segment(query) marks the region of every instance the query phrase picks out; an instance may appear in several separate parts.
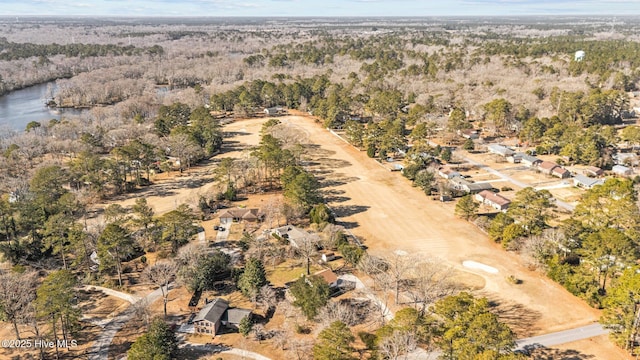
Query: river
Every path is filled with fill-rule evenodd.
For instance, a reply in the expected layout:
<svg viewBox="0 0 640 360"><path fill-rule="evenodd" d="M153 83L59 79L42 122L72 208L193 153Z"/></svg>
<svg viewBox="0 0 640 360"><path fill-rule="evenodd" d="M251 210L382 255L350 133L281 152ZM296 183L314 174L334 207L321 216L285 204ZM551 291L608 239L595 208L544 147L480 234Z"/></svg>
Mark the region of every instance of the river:
<svg viewBox="0 0 640 360"><path fill-rule="evenodd" d="M6 131L7 128L17 131L23 131L28 123L32 121L43 121L53 119L59 119L62 113L78 114L81 110L69 109L52 109L45 106L45 101L52 96L49 86L55 90L55 82L49 83L41 84L18 90L13 91L3 96L0 96L0 127L1 131Z"/></svg>

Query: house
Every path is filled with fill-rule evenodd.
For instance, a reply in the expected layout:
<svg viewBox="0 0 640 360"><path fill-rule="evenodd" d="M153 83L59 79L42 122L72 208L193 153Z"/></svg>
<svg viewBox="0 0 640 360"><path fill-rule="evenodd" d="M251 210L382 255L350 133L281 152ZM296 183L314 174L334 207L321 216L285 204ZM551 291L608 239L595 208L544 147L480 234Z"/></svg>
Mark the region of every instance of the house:
<svg viewBox="0 0 640 360"><path fill-rule="evenodd" d="M616 164L621 165L636 164L638 160L637 154L633 153L617 153L612 156Z"/></svg>
<svg viewBox="0 0 640 360"><path fill-rule="evenodd" d="M604 172L601 168L593 166L589 166L583 169L583 174L587 176L591 176L596 177L601 176Z"/></svg>
<svg viewBox="0 0 640 360"><path fill-rule="evenodd" d="M605 182L601 179L597 179L588 177L589 176L581 175L577 175L573 178L574 184L574 186L587 189L590 189L597 185L601 185Z"/></svg>
<svg viewBox="0 0 640 360"><path fill-rule="evenodd" d="M204 334L208 334L215 336L218 332L222 322L222 318L229 306L228 302L222 298L217 298L205 305L199 312L193 321L195 333Z"/></svg>
<svg viewBox="0 0 640 360"><path fill-rule="evenodd" d="M498 144L489 144L488 147L489 152L492 153L505 157L512 155L516 152L510 149L505 146Z"/></svg>
<svg viewBox="0 0 640 360"><path fill-rule="evenodd" d="M280 227L273 230L272 233L284 239L288 240L291 246L295 247L299 247L299 242L308 237L312 235L308 233L308 232L295 226L291 225L287 225Z"/></svg>
<svg viewBox="0 0 640 360"><path fill-rule="evenodd" d="M443 178L447 179L451 179L455 177L461 177L461 174L458 172L448 168L443 168L438 170L438 174Z"/></svg>
<svg viewBox="0 0 640 360"><path fill-rule="evenodd" d="M519 153L521 152L514 154L520 156L521 160L520 162L525 165L529 167L533 167L536 166L542 162L543 161L534 156L529 155L525 153Z"/></svg>
<svg viewBox="0 0 640 360"><path fill-rule="evenodd" d="M614 165L612 168L612 172L618 175L625 176L631 175L634 173L632 169L628 167L621 165Z"/></svg>
<svg viewBox="0 0 640 360"><path fill-rule="evenodd" d="M569 178L571 175L571 173L566 169L560 166L556 166L558 167L553 168L551 174L553 176L563 179Z"/></svg>
<svg viewBox="0 0 640 360"><path fill-rule="evenodd" d="M507 162L517 164L517 163L521 163L522 159L522 157L517 153L516 153L506 157Z"/></svg>
<svg viewBox="0 0 640 360"><path fill-rule="evenodd" d="M265 115L271 116L280 114L283 112L283 108L281 107L271 107L269 108L265 108L263 111Z"/></svg>
<svg viewBox="0 0 640 360"><path fill-rule="evenodd" d="M249 222L256 222L261 221L264 217L266 215L256 208L233 208L231 209L225 209L221 210L218 216L221 223L227 223L244 221Z"/></svg>
<svg viewBox="0 0 640 360"><path fill-rule="evenodd" d="M475 199L481 203L488 205L492 207L497 210L503 211L507 209L511 202L510 200L500 195L488 190L483 190L475 195Z"/></svg>
<svg viewBox="0 0 640 360"><path fill-rule="evenodd" d="M468 129L464 130L459 130L458 133L461 136L466 139L469 139L474 140L479 138L479 130L473 129Z"/></svg>
<svg viewBox="0 0 640 360"><path fill-rule="evenodd" d="M338 286L338 278L336 274L330 269L325 269L320 271L313 274L313 276L316 276L321 278L328 284L330 288L334 288Z"/></svg>
<svg viewBox="0 0 640 360"><path fill-rule="evenodd" d="M537 166L539 170L543 173L548 175L552 175L552 173L553 169L554 169L559 166L559 165L553 162L547 161L541 161Z"/></svg>
<svg viewBox="0 0 640 360"><path fill-rule="evenodd" d="M193 320L194 328L194 332L200 334L205 334L213 336L218 334L221 326L225 326L231 328L237 328L242 319L251 315L251 311L247 309L233 308L229 309L229 303L225 300L221 298L217 298L210 302L209 302L201 309Z"/></svg>
<svg viewBox="0 0 640 360"><path fill-rule="evenodd" d="M455 177L448 180L453 189L458 191L462 191L466 193L478 193L484 190L490 190L494 187L489 183L473 183L463 178L459 177Z"/></svg>

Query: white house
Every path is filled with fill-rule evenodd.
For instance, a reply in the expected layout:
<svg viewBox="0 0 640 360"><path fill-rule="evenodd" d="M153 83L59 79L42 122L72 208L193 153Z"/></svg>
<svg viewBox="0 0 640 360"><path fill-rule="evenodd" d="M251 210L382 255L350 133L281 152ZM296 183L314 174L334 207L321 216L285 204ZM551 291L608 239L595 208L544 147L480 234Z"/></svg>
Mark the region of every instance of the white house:
<svg viewBox="0 0 640 360"><path fill-rule="evenodd" d="M573 178L574 184L575 186L581 188L590 189L597 185L601 185L605 182L601 179L597 179L582 175L577 175Z"/></svg>
<svg viewBox="0 0 640 360"><path fill-rule="evenodd" d="M625 176L631 175L634 173L632 169L628 167L621 165L614 165L612 168L612 172L618 175Z"/></svg>
<svg viewBox="0 0 640 360"><path fill-rule="evenodd" d="M503 211L507 209L511 202L510 200L500 195L488 190L485 190L480 192L475 195L475 199L481 203L488 205L492 207L497 210Z"/></svg>
<svg viewBox="0 0 640 360"><path fill-rule="evenodd" d="M509 156L514 154L515 152L507 147L499 144L492 144L488 145L488 152L496 154L505 157Z"/></svg>

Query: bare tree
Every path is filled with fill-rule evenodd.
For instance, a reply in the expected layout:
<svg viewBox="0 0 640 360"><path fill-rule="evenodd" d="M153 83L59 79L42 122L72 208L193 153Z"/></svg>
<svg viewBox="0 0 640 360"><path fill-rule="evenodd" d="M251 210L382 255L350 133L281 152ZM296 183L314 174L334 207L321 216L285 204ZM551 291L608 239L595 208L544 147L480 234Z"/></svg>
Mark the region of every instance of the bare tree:
<svg viewBox="0 0 640 360"><path fill-rule="evenodd" d="M392 281L395 295L395 304L397 305L399 301L400 290L410 271L415 265L417 261L415 257L401 250L397 250L386 256L385 259L388 265L387 273L390 277Z"/></svg>
<svg viewBox="0 0 640 360"><path fill-rule="evenodd" d="M310 234L301 239L296 241L297 246L295 248L296 253L304 260L306 261L306 268L307 276L311 274L310 272L311 260L313 256L317 253L317 248L319 240L316 234Z"/></svg>
<svg viewBox="0 0 640 360"><path fill-rule="evenodd" d="M385 359L396 360L401 358L401 355L405 355L405 360L407 354L415 350L417 346L417 342L415 334L411 331L402 331L396 330L389 336L383 338L378 347L379 351Z"/></svg>
<svg viewBox="0 0 640 360"><path fill-rule="evenodd" d="M349 326L353 326L357 325L359 319L354 308L353 308L346 302L341 301L339 302L330 302L320 310L320 314L318 318L321 319L320 324L316 329L317 333L318 333L335 321L340 321Z"/></svg>
<svg viewBox="0 0 640 360"><path fill-rule="evenodd" d="M164 310L164 316L166 319L167 313L167 308L169 288L169 284L174 277L176 272L176 267L174 263L170 262L160 262L162 263L157 263L149 267L144 271L143 275L145 279L157 286L158 286L162 293Z"/></svg>
<svg viewBox="0 0 640 360"><path fill-rule="evenodd" d="M289 341L289 350L290 356L287 358L292 358L298 360L308 360L312 358L312 352L311 350L313 345L313 341L309 339L300 339L294 338Z"/></svg>
<svg viewBox="0 0 640 360"><path fill-rule="evenodd" d="M420 304L419 310L421 314L425 313L428 305L432 304L445 297L451 295L456 292L456 287L452 279L453 273L453 269L446 265L441 261L433 259L429 259L415 265L410 274L410 284L408 288L409 295L415 304L417 309Z"/></svg>
<svg viewBox="0 0 640 360"><path fill-rule="evenodd" d="M147 329L150 323L151 314L149 309L149 305L147 300L144 298L132 304L133 311L135 319L141 321Z"/></svg>
<svg viewBox="0 0 640 360"><path fill-rule="evenodd" d="M338 235L344 231L344 227L340 225L337 225L329 223L322 230L322 244L325 249L334 249L337 247Z"/></svg>
<svg viewBox="0 0 640 360"><path fill-rule="evenodd" d="M18 325L28 323L24 322L29 318L29 313L33 309L28 305L35 300L36 277L34 273L19 274L15 273L5 273L0 275L0 311L4 319L12 323L16 337L16 339L20 339L20 335Z"/></svg>
<svg viewBox="0 0 640 360"><path fill-rule="evenodd" d="M266 312L269 312L274 310L278 303L277 295L275 290L269 285L263 285L259 290L258 298L262 306L265 308Z"/></svg>

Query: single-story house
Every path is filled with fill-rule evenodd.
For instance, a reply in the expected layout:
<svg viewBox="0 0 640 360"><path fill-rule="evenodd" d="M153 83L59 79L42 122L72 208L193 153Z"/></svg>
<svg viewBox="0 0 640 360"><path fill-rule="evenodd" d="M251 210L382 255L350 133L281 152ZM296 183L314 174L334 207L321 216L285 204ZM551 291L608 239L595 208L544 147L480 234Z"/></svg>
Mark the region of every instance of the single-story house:
<svg viewBox="0 0 640 360"><path fill-rule="evenodd" d="M547 161L542 161L537 166L539 170L543 173L548 175L552 175L553 169L554 169L559 166L559 165L553 162Z"/></svg>
<svg viewBox="0 0 640 360"><path fill-rule="evenodd" d="M475 199L481 203L488 205L498 210L503 211L507 209L511 202L510 200L500 195L488 190L483 190L475 195Z"/></svg>
<svg viewBox="0 0 640 360"><path fill-rule="evenodd" d="M597 185L601 185L605 182L601 179L597 179L593 178L583 175L577 175L573 178L574 184L575 186L581 188L590 189Z"/></svg>
<svg viewBox="0 0 640 360"><path fill-rule="evenodd" d="M587 176L591 176L596 177L601 176L604 172L601 168L593 166L589 166L583 169L583 174Z"/></svg>
<svg viewBox="0 0 640 360"><path fill-rule="evenodd" d="M234 208L230 209L224 209L220 211L218 216L221 223L239 222L241 221L254 222L261 221L264 217L266 215L256 208Z"/></svg>
<svg viewBox="0 0 640 360"><path fill-rule="evenodd" d="M193 320L194 328L194 332L200 334L205 334L213 336L219 333L220 325L237 329L238 326L242 319L248 316L251 316L251 310L238 308L229 308L229 303L225 300L221 298L217 298L207 303L202 309L201 309Z"/></svg>
<svg viewBox="0 0 640 360"><path fill-rule="evenodd" d="M458 133L460 135L464 138L466 139L470 139L472 140L477 139L480 137L479 134L479 130L475 129L467 129L465 130L459 130Z"/></svg>
<svg viewBox="0 0 640 360"><path fill-rule="evenodd" d="M448 168L443 168L438 171L439 176L446 179L451 179L455 177L461 177L461 174L458 172Z"/></svg>
<svg viewBox="0 0 640 360"><path fill-rule="evenodd" d="M516 152L510 149L505 146L498 144L491 144L487 146L490 153L493 153L504 157L512 155Z"/></svg>
<svg viewBox="0 0 640 360"><path fill-rule="evenodd" d="M632 169L628 167L621 165L614 165L612 168L612 172L618 175L626 176L631 175L634 173Z"/></svg>
<svg viewBox="0 0 640 360"><path fill-rule="evenodd" d="M313 274L313 276L316 276L321 278L328 284L330 288L337 287L338 285L338 278L336 274L330 269L325 269L320 271Z"/></svg>
<svg viewBox="0 0 640 360"><path fill-rule="evenodd" d="M284 239L288 240L291 246L295 247L299 247L298 242L312 235L308 233L308 232L295 226L291 225L286 225L281 227L280 227L273 230L272 233Z"/></svg>
<svg viewBox="0 0 640 360"><path fill-rule="evenodd" d="M521 163L529 167L533 167L536 166L542 162L543 161L534 156L529 155L525 153L516 153L516 155L519 155L521 159Z"/></svg>
<svg viewBox="0 0 640 360"><path fill-rule="evenodd" d="M489 183L486 182L482 183L474 183L460 177L454 177L449 180L451 187L455 190L462 191L468 193L478 193L484 190L490 190L494 187Z"/></svg>
<svg viewBox="0 0 640 360"><path fill-rule="evenodd" d="M522 157L517 153L516 153L506 157L507 162L517 164L517 163L521 163L522 159Z"/></svg>
<svg viewBox="0 0 640 360"><path fill-rule="evenodd" d="M558 166L552 169L551 175L559 178L564 179L569 178L571 175L570 171L560 166Z"/></svg>
<svg viewBox="0 0 640 360"><path fill-rule="evenodd" d="M634 153L617 153L612 156L613 160L614 159L615 163L619 165L632 164L637 163L638 159L638 156Z"/></svg>
<svg viewBox="0 0 640 360"><path fill-rule="evenodd" d="M267 116L277 115L283 112L283 108L281 107L269 107L271 108L266 108L263 110L264 114L269 115Z"/></svg>

